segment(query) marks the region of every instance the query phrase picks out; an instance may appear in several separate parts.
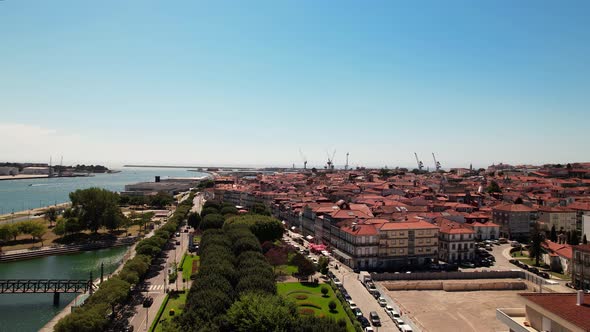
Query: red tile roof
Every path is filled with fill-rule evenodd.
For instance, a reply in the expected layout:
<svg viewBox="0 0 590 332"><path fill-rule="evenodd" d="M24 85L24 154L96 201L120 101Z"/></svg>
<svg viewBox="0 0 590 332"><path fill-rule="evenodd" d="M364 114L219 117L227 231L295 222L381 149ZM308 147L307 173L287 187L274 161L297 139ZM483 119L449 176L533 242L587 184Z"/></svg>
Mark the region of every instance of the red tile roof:
<svg viewBox="0 0 590 332"><path fill-rule="evenodd" d="M378 233L376 228L374 225L358 224L360 225L346 226L341 228L341 230L350 234L358 236L371 235L377 235Z"/></svg>
<svg viewBox="0 0 590 332"><path fill-rule="evenodd" d="M437 229L437 226L424 221L411 221L409 222L390 222L384 223L380 226L380 230L384 231L393 230L417 229Z"/></svg>
<svg viewBox="0 0 590 332"><path fill-rule="evenodd" d="M440 228L440 233L457 234L475 234L474 230L473 230L466 226L457 222L443 218L435 218L435 222Z"/></svg>
<svg viewBox="0 0 590 332"><path fill-rule="evenodd" d="M585 303L581 306L576 305L577 298L577 294L573 293L520 293L519 295L525 299L560 317L586 331L590 331L590 303L588 303L588 295L586 295Z"/></svg>
<svg viewBox="0 0 590 332"><path fill-rule="evenodd" d="M498 205L493 207L494 211L495 210L510 212L535 212L536 210L527 206L523 204L501 204L503 205Z"/></svg>

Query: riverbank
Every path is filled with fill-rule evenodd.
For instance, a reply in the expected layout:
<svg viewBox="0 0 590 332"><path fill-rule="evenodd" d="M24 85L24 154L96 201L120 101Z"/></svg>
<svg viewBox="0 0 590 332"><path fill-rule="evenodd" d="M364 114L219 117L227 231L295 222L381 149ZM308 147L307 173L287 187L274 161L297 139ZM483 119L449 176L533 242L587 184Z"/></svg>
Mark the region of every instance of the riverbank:
<svg viewBox="0 0 590 332"><path fill-rule="evenodd" d="M42 247L38 249L29 249L15 250L3 252L0 252L0 263L36 258L40 257L58 255L69 254L84 251L96 250L130 245L136 242L139 237L127 237L114 240L115 241L106 241L90 243L82 245L67 245L46 247Z"/></svg>
<svg viewBox="0 0 590 332"><path fill-rule="evenodd" d="M45 211L51 208L60 209L65 209L71 206L71 202L61 203L27 210L19 211L12 213L0 215L0 224L4 222L15 222L29 219L36 218L43 215Z"/></svg>

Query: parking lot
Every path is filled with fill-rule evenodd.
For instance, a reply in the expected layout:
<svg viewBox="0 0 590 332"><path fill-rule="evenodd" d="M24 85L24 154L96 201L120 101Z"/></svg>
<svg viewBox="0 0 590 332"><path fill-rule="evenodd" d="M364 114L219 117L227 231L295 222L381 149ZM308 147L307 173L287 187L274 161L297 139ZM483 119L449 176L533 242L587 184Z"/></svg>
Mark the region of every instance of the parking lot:
<svg viewBox="0 0 590 332"><path fill-rule="evenodd" d="M447 332L464 331L482 332L495 331L507 331L507 327L495 318L496 308L503 307L508 308L525 306L517 294L523 291L488 291L466 292L424 291L385 291L394 302L398 303L403 313L402 317L409 316L425 331Z"/></svg>

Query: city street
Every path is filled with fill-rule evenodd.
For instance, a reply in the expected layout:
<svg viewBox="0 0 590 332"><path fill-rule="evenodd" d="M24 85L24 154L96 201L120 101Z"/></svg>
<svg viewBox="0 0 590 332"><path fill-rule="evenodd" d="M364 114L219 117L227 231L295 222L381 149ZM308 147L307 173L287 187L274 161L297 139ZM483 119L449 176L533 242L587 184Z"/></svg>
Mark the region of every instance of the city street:
<svg viewBox="0 0 590 332"><path fill-rule="evenodd" d="M182 276L179 272L176 283L168 284L168 267L176 265L181 261L183 254L187 251L188 245L188 233L180 233L180 237L174 237L172 241L179 240L181 244L172 246L175 248L170 248L164 251L161 258L165 260L165 264L160 264L155 271L151 270L148 274L155 274L145 280L141 287L141 293L137 294L143 299L146 295L152 297L154 301L148 310L142 306L142 301L138 301L132 310L136 313L130 320L129 325L132 325L135 331L139 331L144 330L150 326L165 297L167 287L170 290L182 289Z"/></svg>

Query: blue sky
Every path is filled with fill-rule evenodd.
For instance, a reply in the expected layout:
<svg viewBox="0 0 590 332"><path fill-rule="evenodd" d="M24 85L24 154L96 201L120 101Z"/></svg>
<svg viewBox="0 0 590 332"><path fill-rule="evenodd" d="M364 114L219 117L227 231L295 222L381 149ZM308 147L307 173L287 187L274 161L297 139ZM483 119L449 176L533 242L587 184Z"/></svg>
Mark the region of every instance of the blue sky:
<svg viewBox="0 0 590 332"><path fill-rule="evenodd" d="M588 1L424 1L420 2L378 1L63 1L7 0L0 2L0 160L39 161L63 155L66 163L105 163L112 166L125 163L286 165L301 164L300 148L312 165L324 165L327 151L336 150L335 164L344 164L344 153L349 151L351 166L414 166L414 151L431 167L431 151L446 166L486 166L494 162L527 163L590 161L588 120L590 95L590 24L587 19L590 7Z"/></svg>

